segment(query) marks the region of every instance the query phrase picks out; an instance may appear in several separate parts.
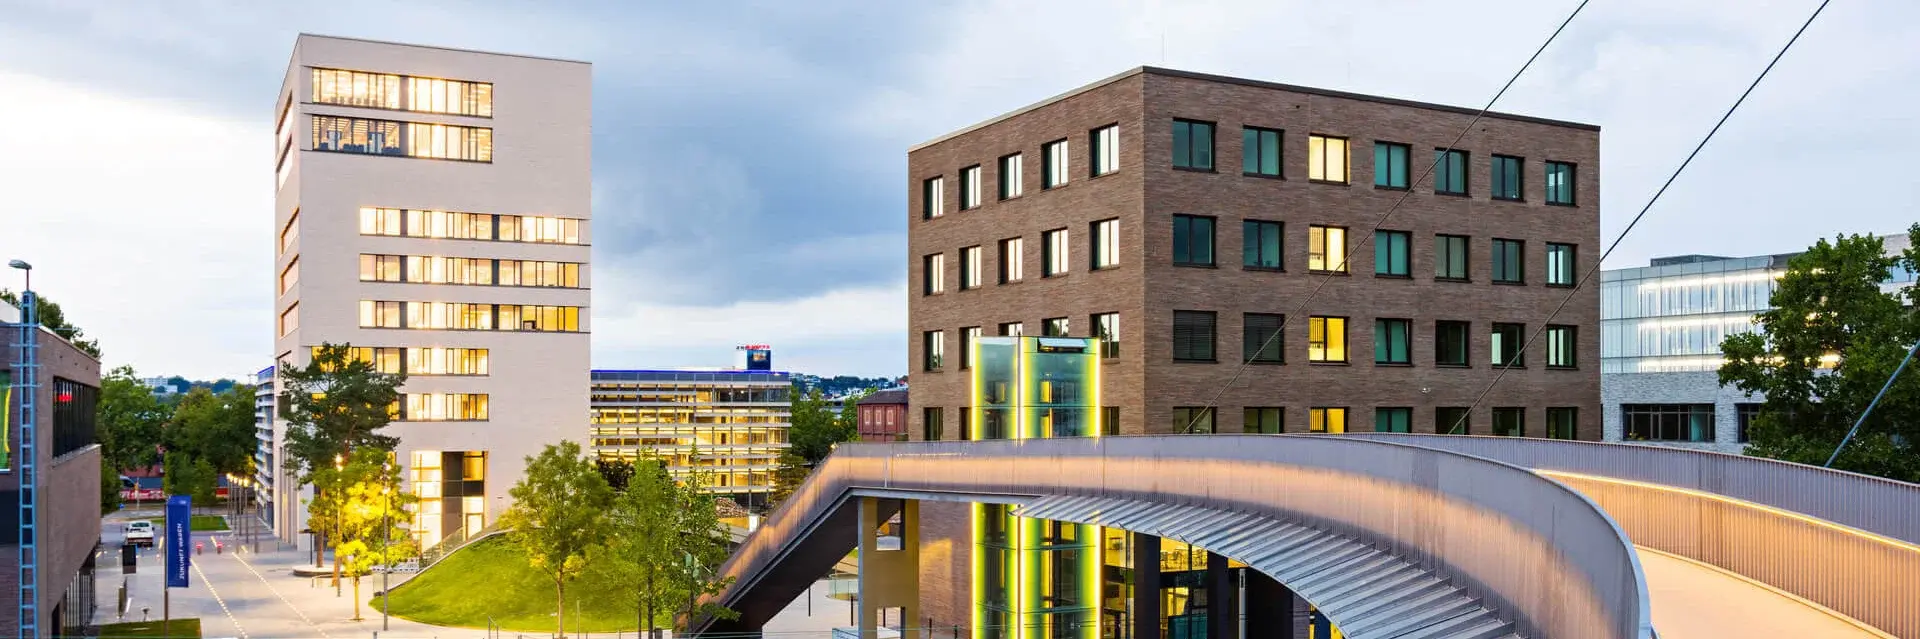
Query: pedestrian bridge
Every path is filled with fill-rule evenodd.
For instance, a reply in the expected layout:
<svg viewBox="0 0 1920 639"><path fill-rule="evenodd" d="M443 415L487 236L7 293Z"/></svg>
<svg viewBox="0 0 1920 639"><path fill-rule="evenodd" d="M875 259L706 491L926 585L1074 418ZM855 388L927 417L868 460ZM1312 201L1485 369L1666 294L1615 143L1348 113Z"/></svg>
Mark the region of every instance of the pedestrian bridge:
<svg viewBox="0 0 1920 639"><path fill-rule="evenodd" d="M1778 462L1670 449L1544 440L1440 436L1215 435L1082 438L843 445L720 569L735 581L714 600L741 613L737 620L695 619L695 632L753 632L852 549L871 546L876 524L922 500L1009 503L1022 516L1086 523L1179 540L1246 564L1271 582L1247 585L1239 620L1247 636L1304 636L1299 621L1270 599L1308 601L1350 637L1581 637L1630 638L1692 636L1769 636L1807 615L1860 636L1920 636L1920 487ZM900 606L910 613L919 594L912 569L887 568L885 553L862 553L862 607ZM1715 617L1700 601L1763 605L1767 610ZM905 547L917 540L917 521L906 516ZM1229 638L1234 630L1222 621L1208 635ZM1134 637L1157 636L1159 626L1140 625ZM1753 622L1758 633L1721 625ZM871 629L873 612L865 611L861 626ZM1663 590L1663 578L1685 586Z"/></svg>

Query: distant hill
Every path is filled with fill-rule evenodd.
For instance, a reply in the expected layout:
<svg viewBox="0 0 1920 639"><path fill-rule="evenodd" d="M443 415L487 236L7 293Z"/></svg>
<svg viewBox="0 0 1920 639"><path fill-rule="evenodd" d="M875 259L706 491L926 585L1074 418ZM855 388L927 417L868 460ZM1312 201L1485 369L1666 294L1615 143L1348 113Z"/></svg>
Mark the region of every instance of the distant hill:
<svg viewBox="0 0 1920 639"><path fill-rule="evenodd" d="M843 375L830 377L824 377L799 373L794 373L793 377L795 385L800 387L802 391L810 393L814 389L819 389L824 396L831 397L843 396L859 391L891 387L897 384L895 379L882 377L867 378Z"/></svg>
<svg viewBox="0 0 1920 639"><path fill-rule="evenodd" d="M144 380L155 392L162 394L184 394L189 392L194 388L206 388L216 394L225 392L239 383L235 380L222 378L214 381L190 380L178 375L167 377L151 377Z"/></svg>

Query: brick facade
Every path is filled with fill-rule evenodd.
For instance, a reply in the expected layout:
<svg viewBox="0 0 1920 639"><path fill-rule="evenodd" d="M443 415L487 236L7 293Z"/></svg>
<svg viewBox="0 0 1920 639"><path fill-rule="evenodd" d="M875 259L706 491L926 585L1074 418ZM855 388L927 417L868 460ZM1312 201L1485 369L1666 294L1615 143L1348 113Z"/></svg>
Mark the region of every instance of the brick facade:
<svg viewBox="0 0 1920 639"><path fill-rule="evenodd" d="M100 362L49 332L39 332L40 359L37 430L38 460L41 475L38 518L40 546L40 628L43 636L59 636L61 629L53 615L57 606L91 558L100 538L101 450L96 443L56 456L54 452L54 379L61 378L97 388L100 383ZM5 530L6 543L0 546L0 587L17 588L19 570L18 531ZM13 511L0 516L9 525L17 525L19 476L17 470L0 475L0 493L7 495L0 507ZM17 325L0 325L0 364L12 368L19 360L11 345L17 338ZM0 632L18 634L18 608L0 605ZM3 408L11 414L10 424L18 424L20 392L16 389L15 400ZM19 451L17 427L6 433L10 450ZM91 614L86 601L71 601L81 619ZM20 374L15 370L14 379L18 384Z"/></svg>
<svg viewBox="0 0 1920 639"><path fill-rule="evenodd" d="M1433 432L1437 408L1470 406L1499 372L1490 362L1491 322L1522 323L1530 337L1571 289L1545 286L1546 242L1576 245L1576 278L1599 256L1599 129L1593 126L1490 113L1453 143L1474 116L1471 110L1143 67L925 144L909 151L909 378L914 391L907 415L909 437L922 439L926 407L942 408L944 439L959 439L969 380L960 367L961 331L968 326L994 336L1000 323L1021 322L1026 334L1040 334L1043 318L1068 317L1072 336L1092 335L1091 314L1119 313L1119 354L1102 362L1102 404L1119 409L1117 433L1172 433L1175 407L1217 406L1216 431L1242 432L1244 407L1283 408L1285 432L1306 432L1310 407L1346 408L1348 430L1372 430L1376 407L1410 407L1412 432ZM1542 338L1473 411L1470 432L1488 435L1494 407L1524 407L1527 435L1544 435L1547 407L1577 407L1577 438L1600 440L1598 293L1596 286L1580 290L1551 323L1575 326L1576 368L1548 370ZM923 555L923 611L936 625L967 624L967 548L950 544ZM1291 314L1283 335L1284 364L1242 366L1242 313ZM1215 363L1173 361L1173 311L1215 311ZM1173 265L1173 214L1214 218L1214 268ZM1172 127L1175 118L1214 123L1213 172L1174 169ZM1373 243L1359 243L1397 200L1398 207L1380 229L1410 232L1410 277L1375 276ZM1309 224L1349 228L1350 275L1307 272ZM1242 220L1282 222L1282 271L1242 269ZM1242 126L1281 130L1281 177L1246 176L1241 173ZM1348 139L1349 184L1307 180L1309 133ZM1307 316L1347 317L1347 363L1308 363ZM1411 365L1376 365L1372 358L1375 318L1411 320ZM1467 150L1467 196L1437 194L1425 174L1436 148ZM1469 367L1436 367L1433 337L1437 320L1470 321ZM1374 187L1374 141L1409 144L1409 190ZM1435 233L1469 236L1469 282L1435 280ZM1524 285L1492 283L1492 239L1524 241ZM1521 201L1491 198L1491 155L1524 157ZM1090 272L1091 223L1119 219L1119 265ZM1119 125L1119 169L1090 178L1089 131ZM1574 206L1545 204L1544 160L1576 164ZM1065 228L1070 242L1067 274L1042 277L1042 233ZM1068 183L1043 189L1043 144L1062 139L1069 141ZM965 507L929 504L921 513L928 535L965 531ZM1024 238L1023 282L997 284L999 240ZM1023 195L1002 201L998 159L1021 152ZM982 246L984 287L961 290L962 248ZM981 165L983 205L962 211L960 171ZM925 220L921 185L931 177L944 177L944 215ZM925 255L944 254L944 292L923 294ZM926 331L945 332L945 362L927 371L923 359Z"/></svg>

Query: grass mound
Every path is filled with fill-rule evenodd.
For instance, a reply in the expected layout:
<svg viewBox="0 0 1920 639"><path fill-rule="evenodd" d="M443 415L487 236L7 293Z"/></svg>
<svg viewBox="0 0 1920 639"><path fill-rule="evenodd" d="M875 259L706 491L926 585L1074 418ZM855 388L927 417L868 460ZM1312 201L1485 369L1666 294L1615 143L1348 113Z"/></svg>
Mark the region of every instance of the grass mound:
<svg viewBox="0 0 1920 639"><path fill-rule="evenodd" d="M474 543L452 554L391 592L390 600L392 615L432 625L485 628L491 620L507 631L550 633L554 630L556 598L552 581L542 572L530 566L524 554L501 534ZM567 584L567 632L600 632L635 631L636 617L631 600L622 595L621 589L591 571ZM377 611L381 601L375 596L371 603Z"/></svg>
<svg viewBox="0 0 1920 639"><path fill-rule="evenodd" d="M163 622L157 619L149 621L106 624L99 627L99 638L104 639L148 639L161 637ZM172 619L166 630L172 638L187 638L196 639L201 637L200 620L196 618Z"/></svg>

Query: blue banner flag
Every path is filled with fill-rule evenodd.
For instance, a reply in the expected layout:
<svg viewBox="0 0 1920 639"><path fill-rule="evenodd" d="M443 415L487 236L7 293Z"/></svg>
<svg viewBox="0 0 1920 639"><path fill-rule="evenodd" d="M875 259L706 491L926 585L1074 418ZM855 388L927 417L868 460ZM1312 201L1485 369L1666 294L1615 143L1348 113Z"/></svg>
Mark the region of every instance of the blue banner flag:
<svg viewBox="0 0 1920 639"><path fill-rule="evenodd" d="M164 563L167 588L188 588L188 572L191 561L191 501L189 496L175 495L168 498L165 509L165 552Z"/></svg>

